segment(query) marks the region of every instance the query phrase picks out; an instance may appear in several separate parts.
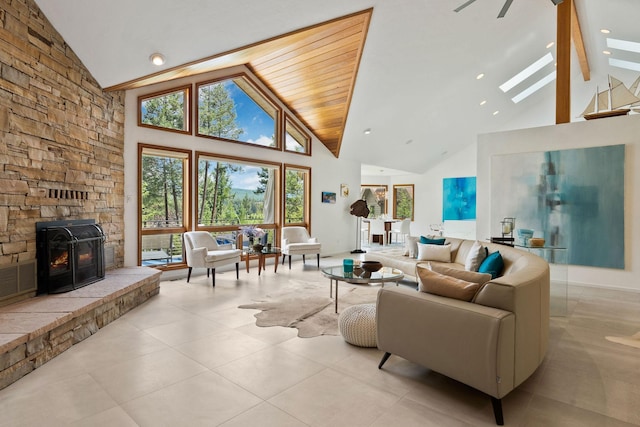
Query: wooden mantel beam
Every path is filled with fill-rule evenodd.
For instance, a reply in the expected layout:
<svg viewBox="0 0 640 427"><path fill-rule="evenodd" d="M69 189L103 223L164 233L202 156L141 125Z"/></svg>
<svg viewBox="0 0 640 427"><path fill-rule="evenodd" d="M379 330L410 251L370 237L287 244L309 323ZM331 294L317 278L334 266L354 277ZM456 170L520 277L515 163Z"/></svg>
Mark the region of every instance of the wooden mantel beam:
<svg viewBox="0 0 640 427"><path fill-rule="evenodd" d="M570 72L571 50L571 24L573 0L565 0L557 6L557 67L556 90L556 124L566 123L570 122L571 105L570 100L571 96L570 83L571 79Z"/></svg>
<svg viewBox="0 0 640 427"><path fill-rule="evenodd" d="M578 16L575 5L575 1L571 1L571 26L573 43L576 50L584 81L590 81L590 69L584 43Z"/></svg>

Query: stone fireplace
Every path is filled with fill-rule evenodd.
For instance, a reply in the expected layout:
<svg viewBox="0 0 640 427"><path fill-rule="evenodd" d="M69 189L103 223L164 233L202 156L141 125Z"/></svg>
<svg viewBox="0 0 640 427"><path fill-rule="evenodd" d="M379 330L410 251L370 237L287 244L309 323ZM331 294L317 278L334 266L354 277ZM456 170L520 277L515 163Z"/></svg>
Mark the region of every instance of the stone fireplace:
<svg viewBox="0 0 640 427"><path fill-rule="evenodd" d="M103 279L105 275L104 248L105 235L100 225L95 224L93 220L71 220L67 221L36 222L37 242L38 286L38 294L67 292L90 284Z"/></svg>

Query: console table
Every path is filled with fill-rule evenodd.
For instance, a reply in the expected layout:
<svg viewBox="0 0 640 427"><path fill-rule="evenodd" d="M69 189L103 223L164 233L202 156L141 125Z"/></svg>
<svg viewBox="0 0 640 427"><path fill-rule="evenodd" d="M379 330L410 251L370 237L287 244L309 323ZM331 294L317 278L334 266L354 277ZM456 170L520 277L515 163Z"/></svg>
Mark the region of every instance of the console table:
<svg viewBox="0 0 640 427"><path fill-rule="evenodd" d="M564 247L546 246L538 247L527 245L516 244L515 247L529 252L539 256L545 260L550 266L551 285L550 290L550 316L567 316L568 286L568 249Z"/></svg>

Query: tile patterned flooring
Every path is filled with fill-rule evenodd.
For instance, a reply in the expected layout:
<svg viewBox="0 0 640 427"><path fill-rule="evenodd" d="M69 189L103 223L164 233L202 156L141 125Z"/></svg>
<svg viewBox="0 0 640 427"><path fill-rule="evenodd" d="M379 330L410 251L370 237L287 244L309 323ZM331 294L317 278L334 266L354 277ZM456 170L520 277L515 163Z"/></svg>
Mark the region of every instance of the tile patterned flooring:
<svg viewBox="0 0 640 427"><path fill-rule="evenodd" d="M160 294L0 392L0 426L286 426L495 426L490 400L479 392L398 357L392 357L381 371L376 368L382 352L350 346L339 335L299 339L295 329L255 327L253 310L237 309L238 305L277 290L285 283L305 280L328 285L315 266L315 262L295 260L291 271L281 266L275 274L270 260L260 278L255 266L236 281L234 272L219 272L214 289L205 275L193 276L189 285L182 281L162 281ZM568 316L551 318L551 338L547 358L535 374L503 400L506 426L640 426L640 350L607 341L606 335L628 336L640 331L640 293L570 286ZM340 263L342 257L321 258L322 266Z"/></svg>

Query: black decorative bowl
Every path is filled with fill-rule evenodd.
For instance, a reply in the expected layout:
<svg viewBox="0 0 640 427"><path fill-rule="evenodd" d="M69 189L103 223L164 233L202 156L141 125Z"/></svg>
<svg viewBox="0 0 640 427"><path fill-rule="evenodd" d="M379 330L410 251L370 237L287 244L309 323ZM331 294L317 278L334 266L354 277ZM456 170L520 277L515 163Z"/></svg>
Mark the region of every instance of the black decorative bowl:
<svg viewBox="0 0 640 427"><path fill-rule="evenodd" d="M364 270L368 272L374 272L379 270L382 268L382 264L380 262L376 261L362 261L360 267Z"/></svg>

